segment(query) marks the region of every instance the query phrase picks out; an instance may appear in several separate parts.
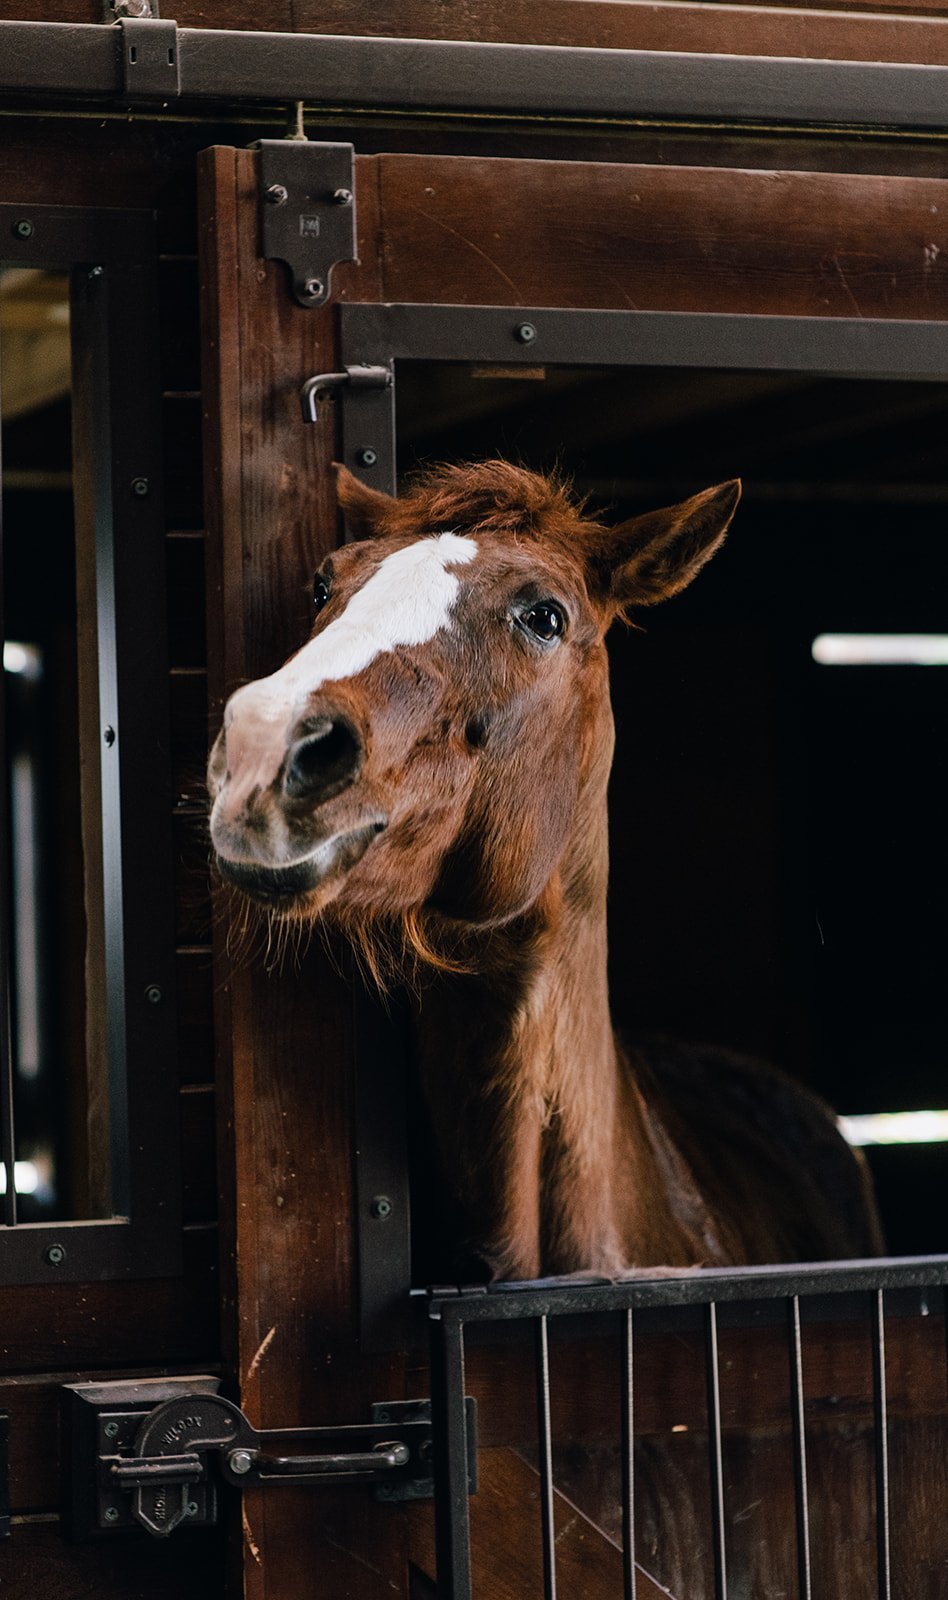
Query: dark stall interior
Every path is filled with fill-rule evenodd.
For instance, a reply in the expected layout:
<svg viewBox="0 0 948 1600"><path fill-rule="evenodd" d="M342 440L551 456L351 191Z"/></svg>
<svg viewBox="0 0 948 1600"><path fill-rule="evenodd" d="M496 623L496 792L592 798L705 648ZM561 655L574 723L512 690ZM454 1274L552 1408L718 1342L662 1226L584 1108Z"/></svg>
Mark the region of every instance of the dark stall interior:
<svg viewBox="0 0 948 1600"><path fill-rule="evenodd" d="M616 520L736 475L745 481L744 501L724 549L686 594L637 618L642 631L615 629L610 640L618 749L611 788L612 883L610 925L613 1011L620 1031L654 1030L731 1045L777 1062L812 1085L844 1115L943 1109L948 1103L945 1081L944 974L948 965L944 775L948 665L946 598L948 591L948 385L692 370L555 370L499 376L487 369L402 362L397 373L400 470L407 473L428 461L501 455L542 470L560 466L605 515ZM948 1142L867 1143L890 1249L897 1254L948 1250L944 1202ZM943 665L822 664L813 658L815 639L836 635L925 635L928 653L941 649Z"/></svg>

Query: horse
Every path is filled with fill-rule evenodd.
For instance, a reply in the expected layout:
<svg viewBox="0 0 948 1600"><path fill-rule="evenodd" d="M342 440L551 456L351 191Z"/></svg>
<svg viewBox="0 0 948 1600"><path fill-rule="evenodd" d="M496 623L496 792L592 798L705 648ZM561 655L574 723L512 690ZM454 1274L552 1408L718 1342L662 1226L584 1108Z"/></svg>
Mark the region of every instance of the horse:
<svg viewBox="0 0 948 1600"><path fill-rule="evenodd" d="M338 499L352 537L316 572L312 636L283 666L231 694L210 759L211 837L219 875L282 925L341 927L374 973L410 972L415 995L415 1051L443 1192L451 1198L459 1240L492 1280L587 1274L615 1278L643 1271L874 1255L881 1251L880 1231L864 1163L843 1141L828 1106L773 1068L714 1047L617 1039L611 1024L606 970L607 790L614 740L605 638L611 624L683 591L722 544L738 503L741 484L731 481L611 527L587 515L563 483L500 460L434 468L399 498L383 494L338 467Z"/></svg>

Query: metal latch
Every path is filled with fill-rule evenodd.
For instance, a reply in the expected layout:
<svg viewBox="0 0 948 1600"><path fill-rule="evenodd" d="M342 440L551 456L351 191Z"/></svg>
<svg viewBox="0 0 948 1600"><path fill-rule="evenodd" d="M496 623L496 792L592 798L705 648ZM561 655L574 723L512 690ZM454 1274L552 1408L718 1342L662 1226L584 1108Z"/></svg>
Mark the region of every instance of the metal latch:
<svg viewBox="0 0 948 1600"><path fill-rule="evenodd" d="M290 139L258 141L254 148L259 151L261 253L264 258L283 260L290 270L294 297L300 305L311 309L325 304L331 294L331 273L337 264L356 259L354 152L351 144Z"/></svg>
<svg viewBox="0 0 948 1600"><path fill-rule="evenodd" d="M343 387L366 390L383 390L391 387L393 382L392 367L379 365L351 365L341 371L318 374L306 380L300 391L300 400L304 421L317 423L319 402L326 400Z"/></svg>
<svg viewBox="0 0 948 1600"><path fill-rule="evenodd" d="M143 16L121 16L117 23L121 53L123 98L128 101L172 100L180 94L180 79L177 25L175 21Z"/></svg>
<svg viewBox="0 0 948 1600"><path fill-rule="evenodd" d="M66 1388L71 1440L71 1483L70 1530L74 1537L92 1537L137 1523L153 1536L165 1537L181 1525L195 1526L216 1521L217 1487L221 1481L234 1487L355 1482L372 1486L378 1500L393 1502L426 1497L433 1494L430 1405L427 1400L375 1405L371 1422L354 1426L255 1430L237 1406L216 1393L217 1378L179 1379L187 1388L137 1411L148 1384L79 1384ZM467 1405L471 1493L475 1468L474 1401ZM166 1390L173 1380L156 1380Z"/></svg>

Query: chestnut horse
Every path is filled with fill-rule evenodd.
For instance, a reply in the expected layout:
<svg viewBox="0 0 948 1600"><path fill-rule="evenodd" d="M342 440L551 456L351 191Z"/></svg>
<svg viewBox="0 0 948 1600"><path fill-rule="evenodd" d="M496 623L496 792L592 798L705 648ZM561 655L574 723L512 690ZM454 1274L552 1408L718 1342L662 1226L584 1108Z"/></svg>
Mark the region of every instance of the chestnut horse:
<svg viewBox="0 0 948 1600"><path fill-rule="evenodd" d="M840 1136L827 1107L773 1070L715 1049L621 1047L611 1027L606 980L607 787L613 744L605 636L613 620L680 592L720 546L739 500L740 484L733 481L609 529L583 516L562 485L501 461L439 468L398 500L370 489L340 468L338 496L356 540L333 555L314 578L316 617L310 640L277 671L234 692L210 759L211 835L221 876L282 921L340 923L378 969L391 951L416 967L418 1063L434 1131L441 1180L456 1202L465 1243L493 1277L522 1279L585 1272L613 1277L643 1268L787 1261L874 1254L881 1243L864 1169Z"/></svg>

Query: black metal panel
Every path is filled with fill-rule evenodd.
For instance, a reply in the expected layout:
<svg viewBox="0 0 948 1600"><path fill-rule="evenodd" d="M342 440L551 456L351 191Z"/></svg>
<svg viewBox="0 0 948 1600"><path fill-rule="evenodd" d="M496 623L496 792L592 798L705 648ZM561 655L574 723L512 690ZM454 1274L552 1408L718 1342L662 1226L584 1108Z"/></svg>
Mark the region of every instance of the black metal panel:
<svg viewBox="0 0 948 1600"><path fill-rule="evenodd" d="M175 1005L173 866L165 589L165 560L157 326L157 248L154 216L151 212L0 205L0 255L14 264L71 266L75 427L87 445L94 497L102 808L108 1040L114 1220L19 1225L0 1231L0 1283L91 1281L119 1276L147 1278L180 1270L181 1252Z"/></svg>
<svg viewBox="0 0 948 1600"><path fill-rule="evenodd" d="M395 304L347 304L339 307L343 362L347 364L403 360L539 365L693 367L802 372L824 375L943 381L948 377L948 323L876 319L667 312L594 311L504 307Z"/></svg>
<svg viewBox="0 0 948 1600"><path fill-rule="evenodd" d="M387 1005L356 979L354 998L354 1029L357 1067L355 1101L356 1149L355 1167L357 1216L360 1346L364 1352L404 1348L411 1338L410 1304L405 1290L411 1279L409 1190L406 1115L407 1038L408 1022L401 1004L394 1000Z"/></svg>
<svg viewBox="0 0 948 1600"><path fill-rule="evenodd" d="M179 29L176 42L181 98L225 103L305 101L311 105L422 109L471 114L668 121L678 119L851 127L942 129L948 124L948 68L941 66L471 42ZM113 25L0 22L0 93L53 95L58 99L127 100L135 85L128 83L122 59L121 30ZM172 95L171 63L164 63L152 94Z"/></svg>
<svg viewBox="0 0 948 1600"><path fill-rule="evenodd" d="M500 1283L450 1294L431 1290L429 1315L468 1322L501 1322L542 1315L552 1316L585 1312L606 1313L634 1309L694 1306L749 1301L781 1300L793 1296L809 1296L948 1286L948 1255L733 1268L681 1269L680 1275L595 1283L544 1279L534 1283Z"/></svg>

